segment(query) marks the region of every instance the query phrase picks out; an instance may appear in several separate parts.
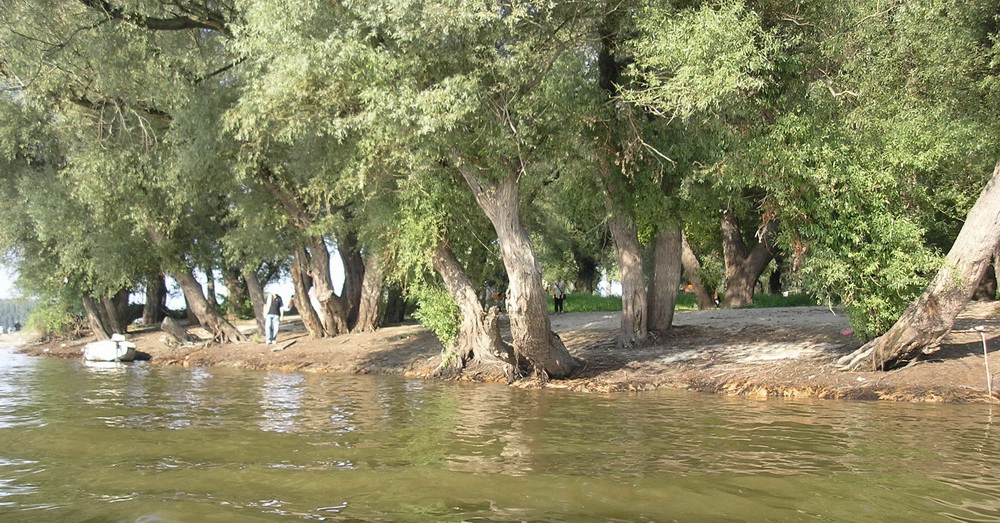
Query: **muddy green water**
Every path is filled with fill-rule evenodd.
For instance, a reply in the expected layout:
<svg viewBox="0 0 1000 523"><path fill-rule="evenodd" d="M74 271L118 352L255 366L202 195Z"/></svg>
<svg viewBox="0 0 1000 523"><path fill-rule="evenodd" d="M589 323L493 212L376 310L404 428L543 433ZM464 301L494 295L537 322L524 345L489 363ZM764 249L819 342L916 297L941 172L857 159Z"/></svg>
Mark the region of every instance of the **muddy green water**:
<svg viewBox="0 0 1000 523"><path fill-rule="evenodd" d="M987 405L918 405L857 402L760 400L678 392L604 396L379 377L256 372L219 368L186 369L142 364L89 366L79 362L25 357L0 349L0 521L266 521L295 520L430 521L935 521L1000 520L1000 429Z"/></svg>

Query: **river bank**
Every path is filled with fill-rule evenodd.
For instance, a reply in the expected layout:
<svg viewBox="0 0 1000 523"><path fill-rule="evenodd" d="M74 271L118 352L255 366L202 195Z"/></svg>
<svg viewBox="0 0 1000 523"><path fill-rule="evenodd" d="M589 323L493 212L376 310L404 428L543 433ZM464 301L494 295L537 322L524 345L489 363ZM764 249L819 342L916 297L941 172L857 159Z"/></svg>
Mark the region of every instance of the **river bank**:
<svg viewBox="0 0 1000 523"><path fill-rule="evenodd" d="M551 317L553 330L559 334L572 354L583 362L583 367L573 379L548 381L522 380L517 386L605 393L675 388L741 395L936 402L996 402L987 393L981 334L967 331L978 324L986 326L987 347L995 351L1000 335L1000 303L972 303L945 339L941 349L919 364L890 372L838 372L835 360L862 345L860 340L843 332L849 327L842 311L820 307L677 311L673 331L639 348L622 350L614 347L620 315L616 312L559 314ZM223 366L284 371L393 374L428 379L440 361L441 343L427 330L415 323L387 327L373 333L350 334L327 340L310 340L297 317L290 317L283 323L277 346L259 343L225 344L200 343L185 347L172 347L164 343L164 334L155 328L140 328L126 335L155 364L194 366ZM17 346L19 352L39 356L78 358L88 338L73 342L35 343L13 334L0 342ZM990 353L990 369L1000 375L1000 356ZM239 326L250 335L256 330L251 321ZM193 333L208 339L207 332L192 328Z"/></svg>

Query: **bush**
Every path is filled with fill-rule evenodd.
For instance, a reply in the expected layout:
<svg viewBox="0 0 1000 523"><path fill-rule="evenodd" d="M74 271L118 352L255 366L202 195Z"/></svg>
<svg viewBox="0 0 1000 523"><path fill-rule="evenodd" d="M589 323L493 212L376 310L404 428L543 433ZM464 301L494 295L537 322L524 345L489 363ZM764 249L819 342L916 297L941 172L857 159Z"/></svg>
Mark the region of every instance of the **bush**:
<svg viewBox="0 0 1000 523"><path fill-rule="evenodd" d="M43 340L78 338L83 331L84 321L82 314L73 306L67 304L61 300L39 303L29 316L26 322L27 329L35 333Z"/></svg>

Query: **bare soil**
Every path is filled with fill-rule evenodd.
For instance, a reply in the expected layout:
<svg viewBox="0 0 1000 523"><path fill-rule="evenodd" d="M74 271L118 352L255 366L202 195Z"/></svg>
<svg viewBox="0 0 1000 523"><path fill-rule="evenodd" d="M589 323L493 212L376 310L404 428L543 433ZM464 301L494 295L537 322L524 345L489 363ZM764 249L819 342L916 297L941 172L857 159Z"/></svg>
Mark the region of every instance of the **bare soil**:
<svg viewBox="0 0 1000 523"><path fill-rule="evenodd" d="M551 316L552 326L574 356L583 362L582 369L572 379L545 381L534 379L517 381L516 386L567 389L575 391L608 393L674 388L744 395L938 402L991 402L1000 395L988 395L982 336L971 328L983 324L987 347L996 351L1000 334L1000 303L974 303L965 311L939 349L923 361L895 371L841 372L834 362L863 343L845 331L849 324L840 310L817 307L693 311L678 311L673 330L636 349L616 349L620 313L568 313ZM284 371L391 374L429 379L440 362L441 344L429 331L414 323L383 328L373 333L358 333L322 340L310 339L297 316L284 319L276 346L253 342L238 344L215 344L208 342L173 348L164 342L168 337L156 328L137 328L126 335L153 364L192 366L223 366ZM81 357L82 346L92 339L69 342L43 343L0 335L0 343L20 344L18 351L33 355L72 358ZM992 375L1000 374L1000 356L991 352L988 363ZM258 340L252 321L238 326ZM208 339L206 331L193 327L192 333Z"/></svg>

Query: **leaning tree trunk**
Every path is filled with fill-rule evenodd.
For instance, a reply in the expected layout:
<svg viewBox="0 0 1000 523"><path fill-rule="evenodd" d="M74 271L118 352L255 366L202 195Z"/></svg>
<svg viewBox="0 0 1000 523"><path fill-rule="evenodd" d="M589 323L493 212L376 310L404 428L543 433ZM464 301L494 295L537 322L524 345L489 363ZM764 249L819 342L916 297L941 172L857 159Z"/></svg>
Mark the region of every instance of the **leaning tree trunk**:
<svg viewBox="0 0 1000 523"><path fill-rule="evenodd" d="M383 265L383 257L376 254L371 254L366 262L358 307L357 320L351 332L373 332L381 326L383 303L383 289L385 277L385 269Z"/></svg>
<svg viewBox="0 0 1000 523"><path fill-rule="evenodd" d="M84 295L81 299L83 307L93 334L99 339L109 339L111 335L111 331L106 325L102 317L100 310L92 297Z"/></svg>
<svg viewBox="0 0 1000 523"><path fill-rule="evenodd" d="M245 336L233 325L226 320L208 301L203 293L201 285L190 271L176 271L170 274L178 283L182 290L189 307L198 319L199 323L211 332L217 341L234 343L246 341Z"/></svg>
<svg viewBox="0 0 1000 523"><path fill-rule="evenodd" d="M310 298L309 292L313 282L308 274L308 255L304 248L299 247L294 253L294 260L291 267L291 274L297 297L296 307L301 319L311 338L318 339L324 337L324 330L321 319Z"/></svg>
<svg viewBox="0 0 1000 523"><path fill-rule="evenodd" d="M577 368L578 363L569 353L562 341L552 330L540 270L530 238L520 221L517 182L517 175L508 175L495 185L487 185L475 173L472 166L456 158L455 163L472 191L479 206L491 222L497 234L502 258L509 280L509 297L507 306L514 349L519 361L528 362L534 372L553 378L567 377Z"/></svg>
<svg viewBox="0 0 1000 523"><path fill-rule="evenodd" d="M656 237L654 248L653 279L649 293L649 330L657 332L665 332L671 328L673 319L681 273L681 229L676 226L664 226Z"/></svg>
<svg viewBox="0 0 1000 523"><path fill-rule="evenodd" d="M715 303L701 279L702 267L694 252L687 241L686 236L682 234L682 254L681 259L684 275L693 288L699 310L706 310L714 307Z"/></svg>
<svg viewBox="0 0 1000 523"><path fill-rule="evenodd" d="M724 260L726 268L726 287L724 308L738 308L752 305L755 287L757 282L773 256L770 249L770 239L777 225L773 220L766 221L759 234L759 241L752 249L748 249L742 238L737 218L731 212L725 212L721 220Z"/></svg>
<svg viewBox="0 0 1000 523"><path fill-rule="evenodd" d="M143 310L143 325L152 325L159 324L165 316L164 312L166 301L166 295L167 291L164 276L162 274L154 276L147 277L146 290L146 300Z"/></svg>
<svg viewBox="0 0 1000 523"><path fill-rule="evenodd" d="M938 273L918 299L908 307L894 325L883 335L869 342L853 353L837 362L845 369L860 370L893 369L912 361L921 354L935 351L939 342L951 329L956 317L964 308L985 274L1000 243L1000 161L971 211Z"/></svg>
<svg viewBox="0 0 1000 523"><path fill-rule="evenodd" d="M251 302L258 334L263 338L265 331L265 319L264 308L266 299L263 289L256 272L252 267L244 267L242 272L244 281L246 282L246 290Z"/></svg>
<svg viewBox="0 0 1000 523"><path fill-rule="evenodd" d="M434 373L441 377L455 377L464 371L469 372L489 373L496 377L502 376L511 379L519 377L519 370L513 348L501 339L499 325L499 308L492 307L484 311L472 282L450 248L443 242L439 242L432 259L435 270L440 274L449 293L458 306L460 318L460 329L457 338L452 345L444 349L442 363Z"/></svg>

